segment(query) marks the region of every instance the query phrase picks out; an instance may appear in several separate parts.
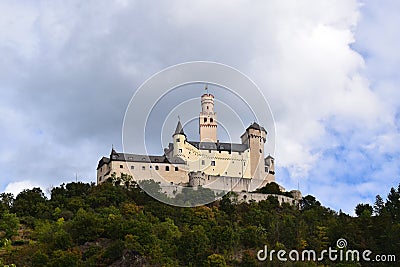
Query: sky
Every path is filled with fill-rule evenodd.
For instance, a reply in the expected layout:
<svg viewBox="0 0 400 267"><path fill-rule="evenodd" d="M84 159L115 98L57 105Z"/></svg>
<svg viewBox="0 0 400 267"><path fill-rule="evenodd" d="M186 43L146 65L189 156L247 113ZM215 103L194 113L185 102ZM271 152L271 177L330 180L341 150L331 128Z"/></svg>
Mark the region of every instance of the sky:
<svg viewBox="0 0 400 267"><path fill-rule="evenodd" d="M373 203L377 193L385 198L391 187L397 187L400 181L400 75L400 55L398 51L400 36L400 2L395 0L371 1L340 0L270 1L153 1L0 1L0 190L16 194L23 189L39 186L45 191L54 186L77 180L87 182L95 181L97 163L101 157L109 155L112 144L118 150L122 150L122 125L125 111L136 89L152 75L167 67L184 62L199 60L218 62L236 68L254 80L270 104L275 121L276 134L275 149L277 182L289 190L300 188L303 195L312 194L325 206L352 214L357 203ZM264 125L267 130L272 126Z"/></svg>

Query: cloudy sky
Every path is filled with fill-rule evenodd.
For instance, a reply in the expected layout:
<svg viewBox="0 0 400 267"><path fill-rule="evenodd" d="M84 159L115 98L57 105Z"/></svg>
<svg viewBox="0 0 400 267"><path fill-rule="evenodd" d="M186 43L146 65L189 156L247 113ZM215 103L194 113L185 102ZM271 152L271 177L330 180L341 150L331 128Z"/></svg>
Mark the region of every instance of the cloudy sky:
<svg viewBox="0 0 400 267"><path fill-rule="evenodd" d="M276 145L277 181L288 189L300 187L303 194L313 194L326 206L353 214L355 204L362 202L373 203L376 194L385 196L391 187L396 187L400 181L400 74L400 55L398 51L400 35L400 1L377 1L328 0L290 1L177 1L116 1L0 1L0 191L17 192L25 187L40 186L44 189L77 179L87 182L95 180L95 168L100 157L109 154L112 143L120 151L123 116L130 99L137 88L154 73L174 64L196 60L209 60L229 65L243 72L255 81L269 102L276 122Z"/></svg>

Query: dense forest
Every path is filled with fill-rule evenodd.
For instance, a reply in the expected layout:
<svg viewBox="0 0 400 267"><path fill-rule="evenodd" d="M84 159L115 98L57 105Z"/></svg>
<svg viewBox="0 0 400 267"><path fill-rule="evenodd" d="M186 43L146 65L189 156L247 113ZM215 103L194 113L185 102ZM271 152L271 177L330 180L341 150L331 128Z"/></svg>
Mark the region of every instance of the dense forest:
<svg viewBox="0 0 400 267"><path fill-rule="evenodd" d="M150 197L135 183L122 183L117 179L98 185L78 182L65 184L52 188L45 194L39 187L23 191L15 197L11 194L4 193L0 194L0 266L116 266L400 266L400 186L391 189L385 201L381 196L377 196L374 204L361 203L355 207L357 218L326 208L314 196L304 196L299 207L286 204L280 205L276 198L272 196L261 202L237 203L232 192L221 199L204 206L192 208L183 208L166 205ZM376 255L396 255L396 262L387 263L347 261L330 261L327 257L319 260L281 261L276 257L263 261L257 260L257 253L266 246L271 250L296 250L300 252L307 250L314 250L319 253L329 247L340 249L336 241L343 237L347 242L345 249L372 250L371 260Z"/></svg>

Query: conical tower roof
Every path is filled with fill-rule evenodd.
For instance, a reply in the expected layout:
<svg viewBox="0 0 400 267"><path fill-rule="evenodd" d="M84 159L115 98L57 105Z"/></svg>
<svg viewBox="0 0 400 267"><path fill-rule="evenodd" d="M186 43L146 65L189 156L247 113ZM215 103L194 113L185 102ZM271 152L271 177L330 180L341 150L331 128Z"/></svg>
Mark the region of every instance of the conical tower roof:
<svg viewBox="0 0 400 267"><path fill-rule="evenodd" d="M186 136L183 130L182 124L181 123L179 119L178 121L175 132L174 131L174 135L179 134L185 135Z"/></svg>

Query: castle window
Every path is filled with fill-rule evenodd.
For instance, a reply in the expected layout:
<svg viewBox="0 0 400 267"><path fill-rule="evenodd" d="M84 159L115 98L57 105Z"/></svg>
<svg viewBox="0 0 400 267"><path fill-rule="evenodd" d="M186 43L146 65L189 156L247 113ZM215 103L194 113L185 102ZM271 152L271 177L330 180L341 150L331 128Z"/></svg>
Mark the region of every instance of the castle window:
<svg viewBox="0 0 400 267"><path fill-rule="evenodd" d="M210 122L212 123L213 122L213 118L210 118Z"/></svg>
<svg viewBox="0 0 400 267"><path fill-rule="evenodd" d="M178 138L177 137L176 142L180 142L180 138Z"/></svg>
<svg viewBox="0 0 400 267"><path fill-rule="evenodd" d="M205 165L205 160L202 160L202 165Z"/></svg>
<svg viewBox="0 0 400 267"><path fill-rule="evenodd" d="M226 175L229 173L225 172L225 176Z"/></svg>
<svg viewBox="0 0 400 267"><path fill-rule="evenodd" d="M102 166L100 169L100 172L102 172Z"/></svg>
<svg viewBox="0 0 400 267"><path fill-rule="evenodd" d="M211 166L215 166L215 161L211 161Z"/></svg>
<svg viewBox="0 0 400 267"><path fill-rule="evenodd" d="M102 176L100 176L99 179L100 182L102 180Z"/></svg>
<svg viewBox="0 0 400 267"><path fill-rule="evenodd" d="M178 171L178 167L175 167L175 171Z"/></svg>
<svg viewBox="0 0 400 267"><path fill-rule="evenodd" d="M169 171L169 166L165 166L165 171Z"/></svg>
<svg viewBox="0 0 400 267"><path fill-rule="evenodd" d="M209 107L209 106L206 107L208 111Z"/></svg>
<svg viewBox="0 0 400 267"><path fill-rule="evenodd" d="M262 149L260 149L260 153L262 153Z"/></svg>
<svg viewBox="0 0 400 267"><path fill-rule="evenodd" d="M179 153L182 153L182 149L179 149Z"/></svg>
<svg viewBox="0 0 400 267"><path fill-rule="evenodd" d="M157 164L155 167L155 170L159 170L159 166Z"/></svg>
<svg viewBox="0 0 400 267"><path fill-rule="evenodd" d="M132 164L131 169L132 170L134 170L134 166Z"/></svg>
<svg viewBox="0 0 400 267"><path fill-rule="evenodd" d="M265 172L268 172L268 167L265 167Z"/></svg>
<svg viewBox="0 0 400 267"><path fill-rule="evenodd" d="M246 162L243 162L243 165L246 166Z"/></svg>
<svg viewBox="0 0 400 267"><path fill-rule="evenodd" d="M121 170L123 167L123 165L120 165Z"/></svg>
<svg viewBox="0 0 400 267"><path fill-rule="evenodd" d="M142 170L144 171L145 170L145 166L142 166Z"/></svg>
<svg viewBox="0 0 400 267"><path fill-rule="evenodd" d="M204 118L204 122L207 122L207 118Z"/></svg>

